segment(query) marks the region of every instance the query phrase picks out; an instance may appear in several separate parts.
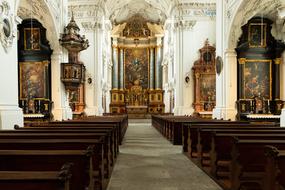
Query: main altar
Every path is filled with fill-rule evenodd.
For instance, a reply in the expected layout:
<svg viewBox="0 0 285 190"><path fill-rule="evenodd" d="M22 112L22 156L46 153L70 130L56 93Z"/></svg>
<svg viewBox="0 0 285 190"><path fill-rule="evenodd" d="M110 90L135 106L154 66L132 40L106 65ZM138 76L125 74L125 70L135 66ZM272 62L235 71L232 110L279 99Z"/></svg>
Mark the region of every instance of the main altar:
<svg viewBox="0 0 285 190"><path fill-rule="evenodd" d="M110 112L115 114L120 113L127 113L132 118L146 118L153 114L164 113L164 104L163 97L164 93L162 89L162 68L161 64L162 60L162 42L163 36L157 34L149 28L152 24L145 21L141 16L136 15L127 23L117 26L117 33L112 36L113 63L112 74L112 86L111 95Z"/></svg>

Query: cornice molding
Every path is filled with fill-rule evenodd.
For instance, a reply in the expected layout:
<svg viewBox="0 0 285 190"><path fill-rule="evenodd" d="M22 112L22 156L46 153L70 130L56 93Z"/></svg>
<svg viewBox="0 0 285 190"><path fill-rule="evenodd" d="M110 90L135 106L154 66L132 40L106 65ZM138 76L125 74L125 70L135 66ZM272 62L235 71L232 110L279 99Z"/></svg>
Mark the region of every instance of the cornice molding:
<svg viewBox="0 0 285 190"><path fill-rule="evenodd" d="M209 18L211 19L215 18L216 14L216 3L180 3L176 8L177 10L175 15L174 13L175 18L184 18L182 19L191 18L197 20L205 18Z"/></svg>
<svg viewBox="0 0 285 190"><path fill-rule="evenodd" d="M197 21L195 20L179 20L181 21L177 21L174 23L174 27L177 28L179 28L185 30L192 30L195 25L196 25Z"/></svg>
<svg viewBox="0 0 285 190"><path fill-rule="evenodd" d="M76 20L81 19L85 19L83 20L89 19L96 20L100 20L104 14L99 6L95 4L85 4L83 5L69 5L68 8L68 16L71 17L71 12L73 12L74 16L74 17Z"/></svg>
<svg viewBox="0 0 285 190"><path fill-rule="evenodd" d="M81 25L85 32L86 31L93 31L97 29L102 29L102 24L98 22L94 21L96 22L87 21L85 22L81 22Z"/></svg>

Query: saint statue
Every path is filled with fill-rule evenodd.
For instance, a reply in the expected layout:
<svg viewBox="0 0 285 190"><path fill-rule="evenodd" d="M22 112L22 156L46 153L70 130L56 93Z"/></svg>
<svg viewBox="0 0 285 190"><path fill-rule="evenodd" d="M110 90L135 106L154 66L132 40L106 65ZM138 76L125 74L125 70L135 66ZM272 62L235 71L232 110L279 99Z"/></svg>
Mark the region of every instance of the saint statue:
<svg viewBox="0 0 285 190"><path fill-rule="evenodd" d="M131 88L131 93L133 97L132 97L134 105L138 106L140 103L139 104L142 95L143 89L142 91L142 86L140 86L140 82L138 79L134 81L134 85Z"/></svg>

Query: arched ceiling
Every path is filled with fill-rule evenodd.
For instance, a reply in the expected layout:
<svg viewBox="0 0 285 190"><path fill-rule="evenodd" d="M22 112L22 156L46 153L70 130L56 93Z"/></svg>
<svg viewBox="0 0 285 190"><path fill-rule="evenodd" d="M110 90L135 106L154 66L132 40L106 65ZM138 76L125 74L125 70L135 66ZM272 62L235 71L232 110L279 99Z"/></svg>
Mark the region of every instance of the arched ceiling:
<svg viewBox="0 0 285 190"><path fill-rule="evenodd" d="M109 17L111 21L115 24L124 22L135 15L138 14L144 17L146 20L157 23L163 23L168 16L169 13L171 9L179 0L106 0L105 3L105 7L108 12L110 17Z"/></svg>

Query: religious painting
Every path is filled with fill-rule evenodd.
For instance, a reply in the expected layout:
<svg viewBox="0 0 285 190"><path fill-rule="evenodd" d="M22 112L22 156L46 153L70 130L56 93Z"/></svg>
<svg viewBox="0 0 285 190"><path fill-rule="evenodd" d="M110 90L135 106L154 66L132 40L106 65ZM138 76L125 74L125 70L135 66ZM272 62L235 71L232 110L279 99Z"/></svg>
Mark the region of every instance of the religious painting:
<svg viewBox="0 0 285 190"><path fill-rule="evenodd" d="M148 60L149 55L148 50L147 48L137 48L133 49L126 49L125 54L125 74L124 79L125 77L125 88L130 90L132 86L137 85L143 88L143 89L147 89L148 87L148 75L149 71L148 66L149 58Z"/></svg>
<svg viewBox="0 0 285 190"><path fill-rule="evenodd" d="M216 98L216 82L215 78L216 76L212 74L202 74L200 78L200 101L203 102L215 102Z"/></svg>
<svg viewBox="0 0 285 190"><path fill-rule="evenodd" d="M78 103L79 102L80 88L79 88L75 90L70 90L69 93L69 102L72 103Z"/></svg>
<svg viewBox="0 0 285 190"><path fill-rule="evenodd" d="M40 50L40 29L38 28L25 28L24 31L24 49L27 50Z"/></svg>
<svg viewBox="0 0 285 190"><path fill-rule="evenodd" d="M271 77L271 60L247 60L244 64L244 75L243 79L244 83L244 99L252 99L252 98L260 96L266 99L271 99L271 88L272 84Z"/></svg>
<svg viewBox="0 0 285 190"><path fill-rule="evenodd" d="M49 62L46 61L42 62L22 62L18 65L20 65L20 99L24 99L43 98L48 98L48 90L47 92L48 84L48 63Z"/></svg>
<svg viewBox="0 0 285 190"><path fill-rule="evenodd" d="M267 27L266 23L251 23L249 26L248 39L249 37L249 47L266 47L266 27Z"/></svg>

